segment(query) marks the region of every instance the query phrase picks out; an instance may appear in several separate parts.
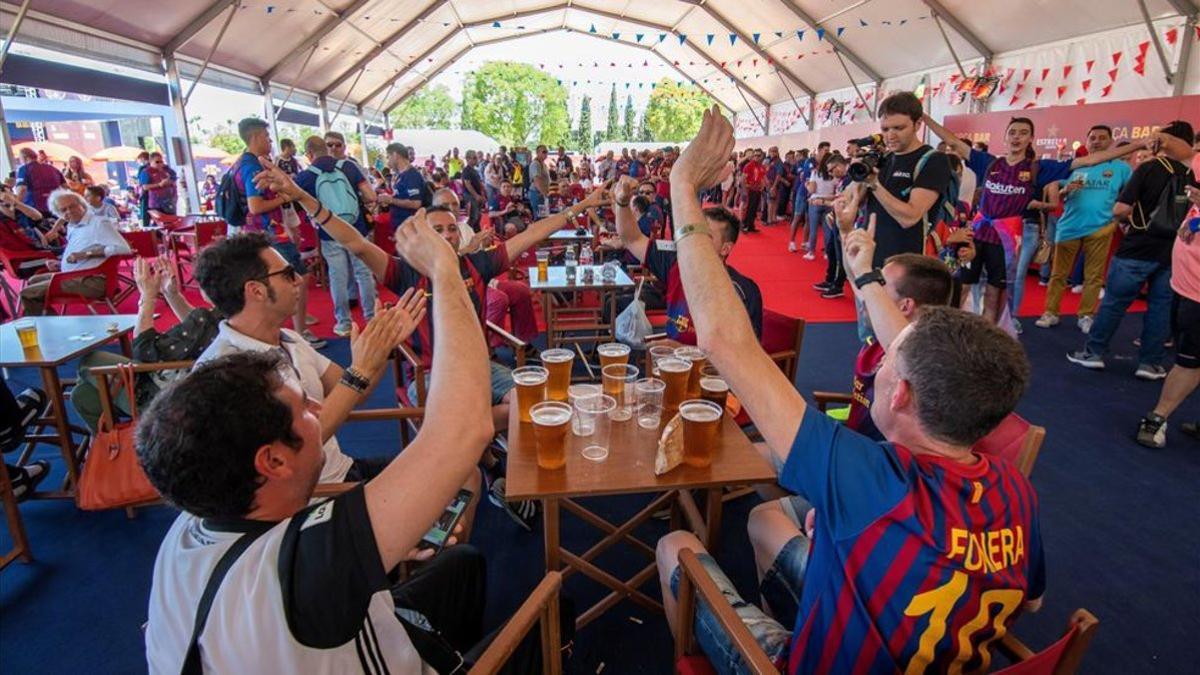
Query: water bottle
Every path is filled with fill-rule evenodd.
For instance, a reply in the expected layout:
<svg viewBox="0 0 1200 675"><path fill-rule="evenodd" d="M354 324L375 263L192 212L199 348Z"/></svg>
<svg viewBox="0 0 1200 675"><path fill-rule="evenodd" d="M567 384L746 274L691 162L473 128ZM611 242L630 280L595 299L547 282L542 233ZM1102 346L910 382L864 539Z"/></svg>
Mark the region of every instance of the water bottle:
<svg viewBox="0 0 1200 675"><path fill-rule="evenodd" d="M577 259L575 249L573 245L569 245L566 249L564 261L566 278L568 283L574 283L576 279L577 267Z"/></svg>
<svg viewBox="0 0 1200 675"><path fill-rule="evenodd" d="M581 247L579 258L579 265L586 267L593 265L593 252L591 246L585 242Z"/></svg>

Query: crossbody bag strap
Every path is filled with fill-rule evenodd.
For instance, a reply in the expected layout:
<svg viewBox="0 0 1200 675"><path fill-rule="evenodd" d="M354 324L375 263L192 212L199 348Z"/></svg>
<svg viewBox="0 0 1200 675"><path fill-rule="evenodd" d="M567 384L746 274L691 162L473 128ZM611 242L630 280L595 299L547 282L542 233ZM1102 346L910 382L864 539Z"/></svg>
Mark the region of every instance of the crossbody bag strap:
<svg viewBox="0 0 1200 675"><path fill-rule="evenodd" d="M204 629L214 598L230 568L252 543L270 528L247 533L238 538L220 559L211 574L197 608L193 631L181 670L181 675L202 675L203 669L200 652L199 641Z"/></svg>

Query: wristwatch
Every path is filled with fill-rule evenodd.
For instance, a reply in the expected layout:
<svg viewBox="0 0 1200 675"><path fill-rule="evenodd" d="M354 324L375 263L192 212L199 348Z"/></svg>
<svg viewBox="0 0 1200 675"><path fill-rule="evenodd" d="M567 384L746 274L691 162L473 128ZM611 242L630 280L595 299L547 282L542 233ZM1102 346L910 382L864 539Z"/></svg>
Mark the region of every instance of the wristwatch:
<svg viewBox="0 0 1200 675"><path fill-rule="evenodd" d="M874 269L861 275L853 280L854 287L860 290L870 283L877 283L882 286L887 284L880 269Z"/></svg>

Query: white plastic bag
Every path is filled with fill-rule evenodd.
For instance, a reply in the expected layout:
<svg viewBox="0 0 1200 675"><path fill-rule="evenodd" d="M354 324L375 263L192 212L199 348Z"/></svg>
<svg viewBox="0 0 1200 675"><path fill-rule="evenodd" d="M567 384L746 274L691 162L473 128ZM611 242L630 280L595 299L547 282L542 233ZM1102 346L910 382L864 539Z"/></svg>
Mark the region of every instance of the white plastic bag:
<svg viewBox="0 0 1200 675"><path fill-rule="evenodd" d="M640 299L640 294L644 280L640 280L632 301L616 318L615 331L617 340L635 349L643 349L645 345L645 338L653 332L653 327L648 318L645 311L645 304Z"/></svg>

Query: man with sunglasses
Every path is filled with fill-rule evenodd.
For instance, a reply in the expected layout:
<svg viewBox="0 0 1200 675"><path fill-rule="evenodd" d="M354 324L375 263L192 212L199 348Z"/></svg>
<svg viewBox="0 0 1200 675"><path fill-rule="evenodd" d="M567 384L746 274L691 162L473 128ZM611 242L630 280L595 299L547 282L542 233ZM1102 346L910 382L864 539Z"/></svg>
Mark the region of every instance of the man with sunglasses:
<svg viewBox="0 0 1200 675"><path fill-rule="evenodd" d="M352 365L344 369L316 351L305 339L283 326L296 313L302 280L295 268L274 248L265 233L238 234L206 247L197 260L195 275L205 295L227 319L221 322L218 335L195 362L200 364L237 351L274 352L284 357L287 367L282 374L285 380L300 386L309 398L322 404L320 415L322 426L325 459L320 480L325 483L368 480L384 465L368 460L353 460L342 452L333 433L379 381L392 350L410 335L424 315L425 299L421 294L407 293L394 308L377 308L376 316L359 335L356 329L351 336Z"/></svg>

